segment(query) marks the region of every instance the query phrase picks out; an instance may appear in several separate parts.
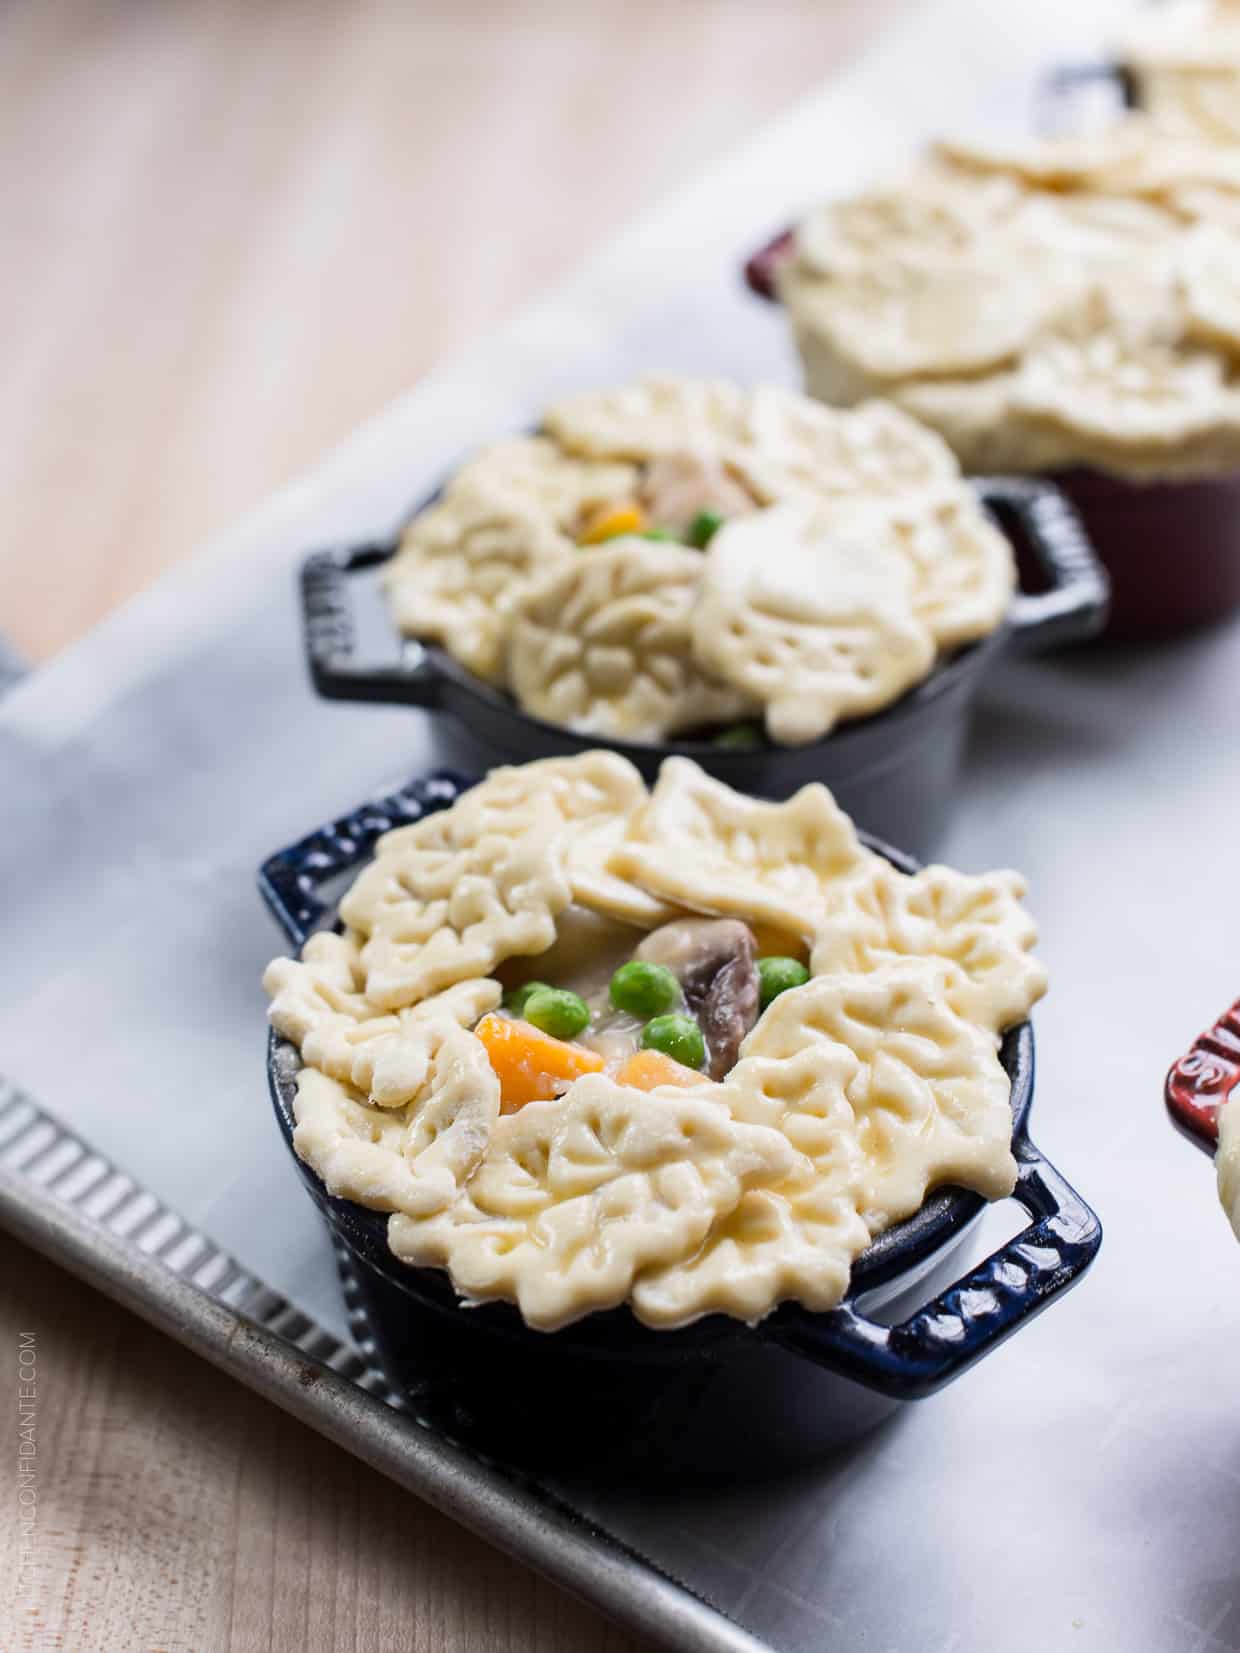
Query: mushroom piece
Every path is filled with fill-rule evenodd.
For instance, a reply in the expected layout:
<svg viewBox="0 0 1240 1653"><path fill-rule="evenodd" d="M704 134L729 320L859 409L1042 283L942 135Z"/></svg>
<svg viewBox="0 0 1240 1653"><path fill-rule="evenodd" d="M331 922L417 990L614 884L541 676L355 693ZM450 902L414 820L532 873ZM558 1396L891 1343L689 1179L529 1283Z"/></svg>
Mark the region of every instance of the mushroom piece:
<svg viewBox="0 0 1240 1653"><path fill-rule="evenodd" d="M647 935L634 955L643 961L664 965L678 977L688 1007L699 1019L707 1046L709 1077L720 1081L735 1064L742 1041L754 1025L759 1014L759 981L756 965L757 944L752 931L741 920L692 918L672 921Z"/></svg>

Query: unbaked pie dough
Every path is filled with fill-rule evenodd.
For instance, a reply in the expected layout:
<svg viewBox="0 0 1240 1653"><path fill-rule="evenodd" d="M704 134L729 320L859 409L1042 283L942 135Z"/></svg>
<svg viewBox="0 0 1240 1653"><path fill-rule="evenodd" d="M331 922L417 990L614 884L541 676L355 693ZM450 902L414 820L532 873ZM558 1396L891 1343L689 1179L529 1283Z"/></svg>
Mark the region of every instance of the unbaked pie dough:
<svg viewBox="0 0 1240 1653"><path fill-rule="evenodd" d="M1118 55L1136 78L1142 107L1151 111L1170 131L1234 142L1240 141L1240 4L1235 0L1175 0L1143 11L1118 44Z"/></svg>
<svg viewBox="0 0 1240 1653"><path fill-rule="evenodd" d="M583 734L647 744L761 719L778 745L816 741L839 722L878 710L926 677L937 659L994 631L1003 621L1015 582L1011 549L966 485L946 444L897 408L874 401L842 413L775 386L750 389L722 381L652 380L570 398L547 411L542 433L487 448L454 477L437 502L414 518L384 576L393 614L404 633L440 643L471 672L511 692L525 712ZM959 325L975 348L952 359L969 371L1014 348L1009 315L981 294ZM908 330L897 300L883 299L892 327L873 347L900 355ZM979 316L995 311L1003 335L978 358ZM1027 283L1040 317L1047 301L1041 278Z"/></svg>
<svg viewBox="0 0 1240 1653"><path fill-rule="evenodd" d="M1216 1157L1216 1167L1219 1198L1234 1232L1240 1239L1240 1093L1228 1101L1220 1111L1218 1119L1218 1147Z"/></svg>
<svg viewBox="0 0 1240 1653"><path fill-rule="evenodd" d="M998 1056L1002 1031L1023 1020L1046 986L1016 874L963 875L938 866L909 877L867 849L821 784L778 804L738 795L684 759L668 759L653 790L615 753L592 752L494 772L447 810L387 835L341 905L343 931L313 936L298 959L276 959L264 975L273 1026L300 1049L294 1148L333 1193L389 1214L389 1244L402 1261L446 1270L463 1301L513 1301L530 1326L548 1331L625 1302L646 1325L675 1328L714 1311L755 1322L786 1298L827 1310L846 1294L852 1263L874 1235L917 1209L931 1188L952 1183L998 1199L1014 1188L1009 1083ZM752 934L765 946L809 960L802 981L748 1014L747 1031L721 1079L667 1060L652 1088L640 1088L606 1042L574 1046L588 1070L522 1106L508 1107L483 1034L510 1014L497 1008L505 985L536 975L583 980L609 948L632 954L671 917L675 933Z"/></svg>
<svg viewBox="0 0 1240 1653"><path fill-rule="evenodd" d="M777 281L796 336L810 394L837 406L885 396L943 435L967 472L1041 472L1083 464L1141 480L1224 474L1240 463L1240 142L1136 113L1085 134L1006 143L941 140L907 177L813 213L797 230L794 254L781 266ZM1240 6L1232 6L1230 26L1240 40ZM1240 112L1239 79L1234 81L1231 107Z"/></svg>

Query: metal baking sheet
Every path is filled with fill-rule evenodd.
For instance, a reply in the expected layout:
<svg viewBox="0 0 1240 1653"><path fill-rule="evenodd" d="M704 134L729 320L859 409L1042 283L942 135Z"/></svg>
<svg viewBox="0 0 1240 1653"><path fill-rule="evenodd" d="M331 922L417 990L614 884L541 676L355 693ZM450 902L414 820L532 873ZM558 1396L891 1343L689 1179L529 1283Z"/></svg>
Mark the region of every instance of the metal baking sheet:
<svg viewBox="0 0 1240 1653"><path fill-rule="evenodd" d="M1035 9L946 0L908 20L788 118L606 250L573 282L413 394L206 558L179 570L0 700L0 1067L78 1138L119 1166L154 1203L126 1237L59 1199L58 1138L14 1134L0 1220L506 1547L673 1645L894 1649L1191 1653L1240 1648L1233 1517L1240 1502L1240 1446L1233 1425L1238 1320L1234 1247L1213 1198L1209 1165L1168 1130L1159 1101L1164 1068L1236 993L1234 848L1240 789L1233 753L1240 631L1233 626L1144 650L1103 649L1007 668L985 690L949 857L967 868L1013 863L1029 872L1053 987L1036 1019L1040 1069L1033 1133L1103 1216L1108 1242L1084 1286L956 1385L828 1463L763 1487L639 1497L610 1486L536 1488L462 1455L330 1369L308 1384L296 1333L349 1367L352 1329L330 1244L286 1160L264 1096L261 968L279 942L253 892L254 869L268 852L434 761L432 731L418 714L317 704L308 693L298 647L292 569L306 549L383 530L468 446L524 424L550 394L651 369L792 378L780 319L744 295L735 273L741 256L806 202L892 160L946 121L1024 122L1040 65L1093 52L1112 6L1048 0ZM239 1306L213 1302L168 1265L189 1233L209 1237L261 1296ZM260 1281L293 1347L264 1330ZM161 1209L176 1211L188 1234L157 1228Z"/></svg>
<svg viewBox="0 0 1240 1653"><path fill-rule="evenodd" d="M406 1415L371 1362L364 1333L358 1347L325 1331L16 1088L0 1079L0 1223L16 1235L456 1520L561 1584L669 1646L692 1653L760 1653L761 1644L650 1563L640 1561L551 1490L437 1436Z"/></svg>

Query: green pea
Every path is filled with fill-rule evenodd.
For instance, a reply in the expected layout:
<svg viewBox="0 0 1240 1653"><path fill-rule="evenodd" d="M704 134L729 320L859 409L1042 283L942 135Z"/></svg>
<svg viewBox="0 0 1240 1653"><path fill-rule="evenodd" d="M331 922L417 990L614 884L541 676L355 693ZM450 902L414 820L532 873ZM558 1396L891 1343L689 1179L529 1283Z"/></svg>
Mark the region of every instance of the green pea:
<svg viewBox="0 0 1240 1653"><path fill-rule="evenodd" d="M724 524L725 518L717 512L703 510L694 517L688 528L686 540L691 547L703 550L709 545L714 536Z"/></svg>
<svg viewBox="0 0 1240 1653"><path fill-rule="evenodd" d="M646 1023L641 1036L641 1047L660 1051L690 1069L700 1069L705 1061L705 1040L695 1019L684 1015L671 1014L654 1017Z"/></svg>
<svg viewBox="0 0 1240 1653"><path fill-rule="evenodd" d="M545 1033L560 1039L570 1039L587 1027L590 1020L590 1011L584 1000L572 991L543 986L538 988L526 1001L524 1008L524 1018Z"/></svg>
<svg viewBox="0 0 1240 1653"><path fill-rule="evenodd" d="M810 978L810 971L796 959L785 956L769 956L759 958L757 962L760 993L760 1005L763 1010L776 998L785 991L804 985Z"/></svg>
<svg viewBox="0 0 1240 1653"><path fill-rule="evenodd" d="M528 1000L536 991L549 990L548 984L537 980L531 980L504 994L502 1006L516 1016L524 1016Z"/></svg>
<svg viewBox="0 0 1240 1653"><path fill-rule="evenodd" d="M721 731L713 737L712 744L719 749L745 750L756 748L761 742L761 735L757 728L750 724L738 724Z"/></svg>
<svg viewBox="0 0 1240 1653"><path fill-rule="evenodd" d="M665 966L634 959L620 966L613 975L609 990L610 1002L617 1009L646 1019L669 1010L679 999L679 983L672 971Z"/></svg>

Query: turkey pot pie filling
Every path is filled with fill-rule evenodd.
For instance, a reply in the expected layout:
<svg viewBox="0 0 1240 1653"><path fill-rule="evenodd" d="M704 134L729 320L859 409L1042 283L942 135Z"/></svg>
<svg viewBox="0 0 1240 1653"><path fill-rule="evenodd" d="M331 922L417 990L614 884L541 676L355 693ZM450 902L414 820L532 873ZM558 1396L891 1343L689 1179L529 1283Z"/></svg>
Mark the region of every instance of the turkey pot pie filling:
<svg viewBox="0 0 1240 1653"><path fill-rule="evenodd" d="M839 721L877 711L923 679L940 658L998 628L1015 584L1010 547L969 491L947 446L896 408L877 403L838 413L790 391L713 382L654 380L572 398L549 409L539 434L495 444L457 471L437 502L414 518L384 575L390 607L403 633L440 643L469 671L510 692L525 711L577 732L642 742L709 730L730 743L756 739L759 726L777 744L820 739Z"/></svg>
<svg viewBox="0 0 1240 1653"><path fill-rule="evenodd" d="M333 1193L389 1214L389 1246L405 1263L444 1268L464 1301L513 1301L531 1327L550 1330L625 1302L646 1325L672 1328L717 1311L754 1322L784 1299L827 1310L846 1294L852 1261L883 1228L917 1210L929 1189L947 1182L998 1199L1014 1188L1009 1083L998 1056L1002 1032L1022 1020L1046 987L1019 878L1010 872L970 877L939 866L907 876L864 847L823 786L811 785L781 805L735 794L685 759L667 759L652 791L619 755L592 752L495 771L449 809L387 835L341 904L342 930L313 936L298 959L276 959L264 974L273 1026L300 1049L293 1146Z"/></svg>

